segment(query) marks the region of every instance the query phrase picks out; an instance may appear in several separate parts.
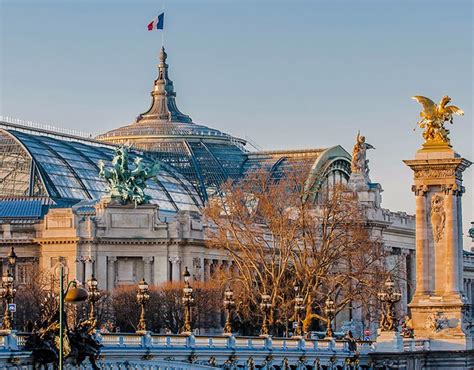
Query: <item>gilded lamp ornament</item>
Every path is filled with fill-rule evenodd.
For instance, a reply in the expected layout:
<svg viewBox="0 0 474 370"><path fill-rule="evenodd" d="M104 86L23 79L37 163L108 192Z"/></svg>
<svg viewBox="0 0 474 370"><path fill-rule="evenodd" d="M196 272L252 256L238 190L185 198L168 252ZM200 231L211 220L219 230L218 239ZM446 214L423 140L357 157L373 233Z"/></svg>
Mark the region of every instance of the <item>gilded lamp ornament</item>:
<svg viewBox="0 0 474 370"><path fill-rule="evenodd" d="M452 99L448 96L444 96L441 100L439 104L434 103L431 99L421 96L413 96L412 98L422 104L423 110L420 114L421 120L416 123L422 129L424 129L423 133L423 137L425 140L425 144L450 144L449 133L450 131L444 126L445 122L453 123L453 115L464 115L464 112L459 108L453 105L447 105Z"/></svg>

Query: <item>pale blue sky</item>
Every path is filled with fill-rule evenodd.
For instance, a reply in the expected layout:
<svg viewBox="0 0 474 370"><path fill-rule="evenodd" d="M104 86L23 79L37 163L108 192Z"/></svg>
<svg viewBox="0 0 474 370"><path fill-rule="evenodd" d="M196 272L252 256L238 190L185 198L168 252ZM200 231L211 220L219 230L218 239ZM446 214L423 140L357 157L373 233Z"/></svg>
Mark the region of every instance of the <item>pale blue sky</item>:
<svg viewBox="0 0 474 370"><path fill-rule="evenodd" d="M412 132L420 107L409 97L420 94L439 100L446 93L467 113L451 127L453 146L460 153L473 161L472 88L472 1L294 1L166 0L165 43L169 55L170 75L174 81L180 109L198 122L241 137L250 137L265 149L286 149L324 147L341 144L350 152L358 129L377 150L369 152L372 181L381 183L384 189L384 206L393 210L414 211L414 200L411 191L411 172L400 160L412 158L422 142L421 134ZM149 92L156 74L157 55L161 44L161 31L147 32L146 25L161 11L162 1L83 1L1 0L1 82L0 112L5 115L72 128L97 134L128 123L149 107ZM465 173L464 230L473 218L473 167Z"/></svg>

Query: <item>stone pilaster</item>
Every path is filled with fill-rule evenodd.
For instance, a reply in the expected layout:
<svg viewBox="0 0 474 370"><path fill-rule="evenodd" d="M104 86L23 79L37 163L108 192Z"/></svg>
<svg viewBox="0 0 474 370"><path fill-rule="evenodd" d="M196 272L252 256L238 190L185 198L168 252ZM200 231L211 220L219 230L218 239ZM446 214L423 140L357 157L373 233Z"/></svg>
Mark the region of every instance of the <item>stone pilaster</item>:
<svg viewBox="0 0 474 370"><path fill-rule="evenodd" d="M153 284L158 285L167 282L169 279L169 263L168 259L166 255L155 255L154 257L153 268Z"/></svg>

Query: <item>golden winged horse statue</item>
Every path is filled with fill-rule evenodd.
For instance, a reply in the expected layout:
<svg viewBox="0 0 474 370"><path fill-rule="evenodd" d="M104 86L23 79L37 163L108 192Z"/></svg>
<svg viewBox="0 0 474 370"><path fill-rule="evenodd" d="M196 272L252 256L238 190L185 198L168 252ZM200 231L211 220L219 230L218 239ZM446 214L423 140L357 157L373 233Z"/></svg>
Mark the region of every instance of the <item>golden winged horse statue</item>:
<svg viewBox="0 0 474 370"><path fill-rule="evenodd" d="M449 96L444 96L441 100L439 104L434 103L431 99L421 96L413 96L412 98L419 102L422 106L423 110L420 114L421 120L416 123L420 128L425 129L423 133L423 137L426 143L450 143L449 134L449 130L444 127L444 123L448 121L453 124L453 114L464 115L464 112L459 108L453 105L447 106L451 99Z"/></svg>

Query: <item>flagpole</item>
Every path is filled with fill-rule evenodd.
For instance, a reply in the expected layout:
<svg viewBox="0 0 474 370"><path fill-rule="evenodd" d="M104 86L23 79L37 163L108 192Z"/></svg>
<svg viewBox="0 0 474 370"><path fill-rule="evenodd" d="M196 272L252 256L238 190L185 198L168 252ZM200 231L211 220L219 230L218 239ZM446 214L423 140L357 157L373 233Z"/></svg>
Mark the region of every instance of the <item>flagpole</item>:
<svg viewBox="0 0 474 370"><path fill-rule="evenodd" d="M160 46L164 47L164 39L165 27L163 27L162 32L162 38L161 36L162 45ZM164 14L165 8L165 0L163 0L162 5L162 11Z"/></svg>

